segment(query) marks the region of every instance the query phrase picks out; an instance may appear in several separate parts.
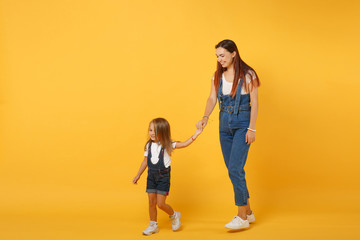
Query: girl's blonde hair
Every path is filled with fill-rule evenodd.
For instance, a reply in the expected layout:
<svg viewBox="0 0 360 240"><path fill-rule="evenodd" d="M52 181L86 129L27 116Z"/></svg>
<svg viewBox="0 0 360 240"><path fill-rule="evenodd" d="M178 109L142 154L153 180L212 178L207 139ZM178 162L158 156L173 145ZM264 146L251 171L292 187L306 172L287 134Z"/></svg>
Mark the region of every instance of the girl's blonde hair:
<svg viewBox="0 0 360 240"><path fill-rule="evenodd" d="M160 144L166 151L170 156L173 150L172 147L171 133L170 130L170 126L167 120L163 118L157 118L152 120L149 124L149 130L152 122L154 124L155 136L155 140L156 142L160 142ZM148 143L152 142L151 138L149 138L145 145L145 151L149 150L146 147Z"/></svg>

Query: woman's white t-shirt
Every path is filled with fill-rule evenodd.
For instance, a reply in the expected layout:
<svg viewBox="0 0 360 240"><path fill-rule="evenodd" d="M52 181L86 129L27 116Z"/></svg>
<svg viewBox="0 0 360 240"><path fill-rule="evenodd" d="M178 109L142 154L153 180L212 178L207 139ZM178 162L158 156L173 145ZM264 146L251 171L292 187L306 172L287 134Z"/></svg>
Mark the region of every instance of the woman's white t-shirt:
<svg viewBox="0 0 360 240"><path fill-rule="evenodd" d="M152 142L151 147L151 160L152 164L154 164L158 163L159 159L159 155L162 147L159 143ZM164 164L167 169L170 166L171 162L170 156L169 155L165 149L164 154ZM149 142L146 146L146 150L144 154L145 157L149 156L148 155ZM172 143L172 148L174 149L176 145L176 141Z"/></svg>
<svg viewBox="0 0 360 240"><path fill-rule="evenodd" d="M229 95L232 89L233 83L231 82L226 81L224 74L222 74L223 84L222 91L224 95ZM246 80L246 84L249 84L251 82L252 78L250 74L250 72L253 76L253 71L249 72L245 75ZM247 92L243 85L242 87L241 92L242 95L247 94Z"/></svg>

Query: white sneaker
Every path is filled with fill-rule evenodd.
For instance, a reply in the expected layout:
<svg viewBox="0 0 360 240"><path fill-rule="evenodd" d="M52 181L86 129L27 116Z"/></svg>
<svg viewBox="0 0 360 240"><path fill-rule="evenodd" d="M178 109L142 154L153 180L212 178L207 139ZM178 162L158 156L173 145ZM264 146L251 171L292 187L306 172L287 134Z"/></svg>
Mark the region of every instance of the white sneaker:
<svg viewBox="0 0 360 240"><path fill-rule="evenodd" d="M256 222L255 221L255 217L253 213L249 214L251 215L247 215L247 219L249 222L250 223Z"/></svg>
<svg viewBox="0 0 360 240"><path fill-rule="evenodd" d="M157 222L153 221L150 221L150 224L143 232L144 235L151 235L151 234L159 232L159 230Z"/></svg>
<svg viewBox="0 0 360 240"><path fill-rule="evenodd" d="M174 210L174 215L169 217L172 221L172 230L175 231L179 229L181 225L181 220L180 222L181 214L180 212L175 212Z"/></svg>
<svg viewBox="0 0 360 240"><path fill-rule="evenodd" d="M226 228L233 229L241 229L248 228L249 226L249 222L248 220L244 220L239 217L240 216L235 216L229 223L225 225Z"/></svg>

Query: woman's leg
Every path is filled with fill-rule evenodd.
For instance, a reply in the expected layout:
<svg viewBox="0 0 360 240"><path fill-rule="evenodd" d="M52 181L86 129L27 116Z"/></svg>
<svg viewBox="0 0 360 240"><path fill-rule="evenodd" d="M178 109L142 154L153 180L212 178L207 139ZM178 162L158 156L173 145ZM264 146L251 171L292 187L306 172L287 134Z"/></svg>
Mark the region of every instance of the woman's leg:
<svg viewBox="0 0 360 240"><path fill-rule="evenodd" d="M247 219L246 215L248 210L250 210L249 201L248 202L249 195L246 183L244 167L246 162L248 151L250 146L245 141L245 136L247 129L237 129L234 134L233 143L229 162L228 166L229 176L232 182L234 190L235 196L235 203L238 207L238 214L243 220Z"/></svg>
<svg viewBox="0 0 360 240"><path fill-rule="evenodd" d="M251 215L252 211L250 207L250 205L249 198L247 201L246 212L247 215Z"/></svg>
<svg viewBox="0 0 360 240"><path fill-rule="evenodd" d="M236 159L232 159L232 163L230 166L230 159L236 157L235 151L236 153L239 148L238 146L234 146L234 151L232 157L233 146L233 142L236 141L236 145L243 138L245 142L245 135L242 137L241 131L238 131L237 134L232 135L230 131L220 131L220 141L225 164L229 171L229 175L231 180L233 184L235 196L235 201L238 205L239 200L237 196L240 188L235 186L234 183L238 186L241 181L239 177L240 175L238 169L232 165L239 165L238 163L245 160L240 158ZM244 219L247 218L246 214L250 215L251 211L249 202L248 198L246 205L238 206L238 216ZM242 145L242 152L246 152L247 157L248 146L246 144L239 144ZM241 153L237 155L238 156L245 154ZM241 167L244 164L240 164ZM245 194L248 196L248 193ZM242 169L243 171L243 166Z"/></svg>
<svg viewBox="0 0 360 240"><path fill-rule="evenodd" d="M243 206L238 206L238 216L245 220L247 219L247 215L251 215L252 211L251 211L249 199L247 199L247 205Z"/></svg>
<svg viewBox="0 0 360 240"><path fill-rule="evenodd" d="M156 207L157 203L157 194L155 193L148 193L149 203L149 211L150 219L151 221L155 221L156 223L157 219L157 211Z"/></svg>
<svg viewBox="0 0 360 240"><path fill-rule="evenodd" d="M223 156L226 167L228 168L230 159L231 152L233 141L233 137L230 132L224 131L220 131L220 142Z"/></svg>
<svg viewBox="0 0 360 240"><path fill-rule="evenodd" d="M165 203L166 199L167 196L165 195L157 194L157 205L158 207L169 215L173 215L174 213L174 211L171 206Z"/></svg>

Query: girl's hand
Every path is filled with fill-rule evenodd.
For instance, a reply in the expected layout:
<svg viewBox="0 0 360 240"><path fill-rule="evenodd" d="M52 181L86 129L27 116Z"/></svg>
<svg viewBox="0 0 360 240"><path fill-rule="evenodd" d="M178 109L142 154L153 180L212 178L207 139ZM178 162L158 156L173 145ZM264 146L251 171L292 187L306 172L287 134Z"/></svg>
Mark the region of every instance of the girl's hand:
<svg viewBox="0 0 360 240"><path fill-rule="evenodd" d="M203 130L201 127L200 129L196 129L195 134L194 133L193 138L197 138L201 133Z"/></svg>
<svg viewBox="0 0 360 240"><path fill-rule="evenodd" d="M133 182L132 180L133 184L137 184L137 182L140 178L141 177L137 175L133 180Z"/></svg>
<svg viewBox="0 0 360 240"><path fill-rule="evenodd" d="M248 130L246 134L246 140L247 144L250 144L254 142L255 140L255 132Z"/></svg>

